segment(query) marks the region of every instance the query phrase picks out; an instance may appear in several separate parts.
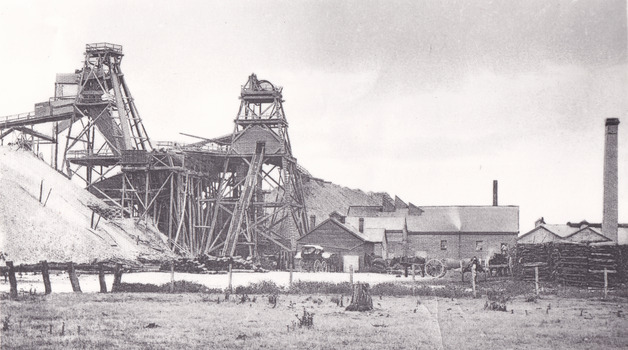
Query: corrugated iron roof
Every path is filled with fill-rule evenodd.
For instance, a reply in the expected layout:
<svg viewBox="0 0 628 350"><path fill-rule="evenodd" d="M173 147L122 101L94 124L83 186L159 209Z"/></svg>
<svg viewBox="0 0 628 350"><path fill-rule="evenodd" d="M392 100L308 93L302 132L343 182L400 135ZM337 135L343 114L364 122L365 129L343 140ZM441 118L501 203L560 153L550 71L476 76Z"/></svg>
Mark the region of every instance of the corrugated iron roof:
<svg viewBox="0 0 628 350"><path fill-rule="evenodd" d="M355 227L359 227L359 220L362 219L364 220L364 230L375 229L384 229L390 231L400 231L404 229L405 223L405 217L395 217L391 216L383 217L362 217L354 216L352 217L346 217L345 222L349 225Z"/></svg>
<svg viewBox="0 0 628 350"><path fill-rule="evenodd" d="M600 236L604 237L601 230L601 224L591 223L585 221L581 221L583 222L577 224L568 222L567 224L541 224L528 232L525 233L518 237L518 239L528 235L535 231L540 227L544 228L550 232L563 239L571 236L587 228ZM618 224L618 233L625 232L626 235L628 235L628 225L624 224Z"/></svg>
<svg viewBox="0 0 628 350"><path fill-rule="evenodd" d="M385 229L383 228L372 228L368 229L364 229L364 236L366 236L367 240L371 242L380 243L384 240L385 234Z"/></svg>
<svg viewBox="0 0 628 350"><path fill-rule="evenodd" d="M424 212L419 215L407 217L407 228L409 232L493 232L516 233L519 231L519 208L516 206L441 206L425 207L423 206L419 208Z"/></svg>

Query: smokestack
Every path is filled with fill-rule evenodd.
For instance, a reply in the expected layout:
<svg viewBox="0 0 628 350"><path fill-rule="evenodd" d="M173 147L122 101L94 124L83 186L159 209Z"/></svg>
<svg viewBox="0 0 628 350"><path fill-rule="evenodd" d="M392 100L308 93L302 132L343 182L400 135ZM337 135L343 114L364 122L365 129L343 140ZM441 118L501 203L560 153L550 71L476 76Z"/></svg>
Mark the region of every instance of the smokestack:
<svg viewBox="0 0 628 350"><path fill-rule="evenodd" d="M603 193L603 211L602 234L616 243L618 242L618 131L619 119L615 118L606 119L604 162L603 184L604 186Z"/></svg>
<svg viewBox="0 0 628 350"><path fill-rule="evenodd" d="M498 206L498 182L497 180L493 180L493 206Z"/></svg>

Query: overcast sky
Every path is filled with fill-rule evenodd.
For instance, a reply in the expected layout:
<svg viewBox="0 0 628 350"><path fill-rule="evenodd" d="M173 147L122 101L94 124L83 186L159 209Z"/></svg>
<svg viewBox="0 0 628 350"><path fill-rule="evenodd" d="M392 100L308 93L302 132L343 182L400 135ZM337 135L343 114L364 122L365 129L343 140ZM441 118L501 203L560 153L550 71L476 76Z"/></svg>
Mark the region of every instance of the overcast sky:
<svg viewBox="0 0 628 350"><path fill-rule="evenodd" d="M81 68L85 43L108 42L124 45L122 69L151 139L193 141L177 134L181 132L209 137L230 134L239 105L239 90L251 72L284 88L285 106L294 155L312 174L338 184L367 191L386 191L416 205L491 205L493 179L499 180L499 204L520 206L520 230L525 233L541 215L550 223L586 220L600 223L602 215L602 164L605 118L620 118L620 221L628 223L628 99L626 1L589 1L284 1L97 1L0 1L0 115L31 111L35 102L45 101L53 95L55 74Z"/></svg>

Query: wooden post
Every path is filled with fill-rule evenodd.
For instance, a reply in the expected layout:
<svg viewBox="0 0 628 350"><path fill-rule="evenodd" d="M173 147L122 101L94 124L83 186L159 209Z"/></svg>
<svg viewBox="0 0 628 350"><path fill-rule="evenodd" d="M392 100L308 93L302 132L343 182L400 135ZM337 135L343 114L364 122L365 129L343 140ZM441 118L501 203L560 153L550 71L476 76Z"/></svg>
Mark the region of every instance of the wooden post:
<svg viewBox="0 0 628 350"><path fill-rule="evenodd" d="M232 291L232 264L231 259L229 263L228 274L228 289L231 294Z"/></svg>
<svg viewBox="0 0 628 350"><path fill-rule="evenodd" d="M539 293L539 268L537 265L535 268L535 288L536 294L538 297Z"/></svg>
<svg viewBox="0 0 628 350"><path fill-rule="evenodd" d="M72 288L74 292L80 293L81 291L80 285L74 266L72 262L68 262L68 273Z"/></svg>
<svg viewBox="0 0 628 350"><path fill-rule="evenodd" d="M410 265L412 266L412 280L415 281L416 279L415 280L416 275L415 268L415 264Z"/></svg>
<svg viewBox="0 0 628 350"><path fill-rule="evenodd" d="M45 294L51 294L51 285L49 273L49 268L48 264L46 260L42 260L44 261L41 261L42 270L42 274L45 290Z"/></svg>
<svg viewBox="0 0 628 350"><path fill-rule="evenodd" d="M296 251L295 253L291 252L291 256L289 260L289 287L291 287L293 282L293 273L294 267L293 258L295 254L296 256Z"/></svg>
<svg viewBox="0 0 628 350"><path fill-rule="evenodd" d="M8 268L9 279L10 285L10 295L11 299L17 299L18 295L17 286L17 282L15 274L15 270L14 266L13 261L7 261L6 264Z"/></svg>
<svg viewBox="0 0 628 350"><path fill-rule="evenodd" d="M353 285L354 283L354 270L353 265L350 265L350 284Z"/></svg>
<svg viewBox="0 0 628 350"><path fill-rule="evenodd" d="M118 262L115 266L114 273L114 278L112 286L112 292L117 292L121 283L121 279L123 271L122 269L122 265Z"/></svg>
<svg viewBox="0 0 628 350"><path fill-rule="evenodd" d="M175 260L173 259L171 263L171 269L170 273L171 273L170 289L170 293L174 293L175 288L174 287L174 282L175 282L174 278L174 274Z"/></svg>
<svg viewBox="0 0 628 350"><path fill-rule="evenodd" d="M100 289L100 293L107 293L107 288L105 278L104 266L102 262L100 262L99 265L99 279Z"/></svg>
<svg viewBox="0 0 628 350"><path fill-rule="evenodd" d="M604 296L605 300L607 298L608 290L608 271L605 267L604 272Z"/></svg>
<svg viewBox="0 0 628 350"><path fill-rule="evenodd" d="M476 290L476 265L474 264L472 264L471 269L472 275L471 282L472 280L472 285L473 295L475 299L477 297Z"/></svg>
<svg viewBox="0 0 628 350"><path fill-rule="evenodd" d="M461 282L464 282L464 268L463 264L464 265L462 260L460 260L461 277Z"/></svg>

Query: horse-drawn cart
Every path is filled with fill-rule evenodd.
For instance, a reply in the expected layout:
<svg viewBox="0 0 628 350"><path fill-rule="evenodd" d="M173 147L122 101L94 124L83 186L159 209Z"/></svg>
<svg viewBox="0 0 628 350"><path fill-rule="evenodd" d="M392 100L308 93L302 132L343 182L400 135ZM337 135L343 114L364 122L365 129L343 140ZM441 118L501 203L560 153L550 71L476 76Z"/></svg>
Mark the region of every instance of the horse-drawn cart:
<svg viewBox="0 0 628 350"><path fill-rule="evenodd" d="M295 255L295 265L299 271L314 272L335 272L340 270L340 259L338 255L327 252L325 252L323 247L316 245L304 245L300 251Z"/></svg>

